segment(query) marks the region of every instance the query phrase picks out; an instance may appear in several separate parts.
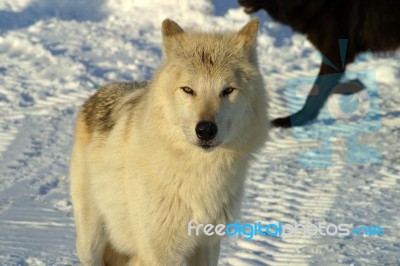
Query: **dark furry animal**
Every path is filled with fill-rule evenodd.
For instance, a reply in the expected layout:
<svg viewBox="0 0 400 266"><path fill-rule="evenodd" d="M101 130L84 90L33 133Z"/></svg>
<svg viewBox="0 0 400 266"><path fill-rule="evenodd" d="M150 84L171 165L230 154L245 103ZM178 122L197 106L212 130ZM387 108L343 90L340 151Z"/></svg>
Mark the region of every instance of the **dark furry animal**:
<svg viewBox="0 0 400 266"><path fill-rule="evenodd" d="M263 9L274 19L293 28L293 30L306 35L312 44L327 58L335 65L337 70L321 62L320 70L315 84L319 84L319 91L311 91L303 108L298 112L287 117L275 119L271 122L276 126L283 127L299 126L315 118L326 101L332 90L338 83L345 70L346 65L354 61L356 55L369 49L373 52L380 51L393 51L400 46L400 0L394 0L239 0L240 4L245 7L245 12L250 13ZM348 44L346 57L342 68L338 39L348 39ZM337 79L333 79L327 84L322 82L321 74L339 74Z"/></svg>

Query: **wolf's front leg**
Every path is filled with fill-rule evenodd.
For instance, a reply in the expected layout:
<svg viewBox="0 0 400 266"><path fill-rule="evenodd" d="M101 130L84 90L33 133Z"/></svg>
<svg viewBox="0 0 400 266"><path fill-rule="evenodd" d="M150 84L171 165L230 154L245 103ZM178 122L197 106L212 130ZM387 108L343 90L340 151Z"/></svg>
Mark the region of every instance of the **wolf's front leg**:
<svg viewBox="0 0 400 266"><path fill-rule="evenodd" d="M281 118L273 119L272 124L276 127L280 127L287 128L297 126L301 126L315 119L318 115L321 108L323 107L329 96L339 82L344 73L345 72L335 72L331 75L333 71L322 62L319 74L312 89L311 90L306 100L305 104L301 110L289 116Z"/></svg>
<svg viewBox="0 0 400 266"><path fill-rule="evenodd" d="M212 243L205 246L201 246L197 247L195 251L187 260L187 266L217 266L218 264L219 255L220 249L220 242L219 240L217 241Z"/></svg>
<svg viewBox="0 0 400 266"><path fill-rule="evenodd" d="M104 250L106 243L106 241L103 230L102 225L97 222L92 220L81 224L76 223L77 233L76 247L79 258L83 266L104 266L103 255Z"/></svg>
<svg viewBox="0 0 400 266"><path fill-rule="evenodd" d="M90 209L86 209L86 216L83 212L79 215L75 214L77 235L76 245L77 253L82 265L87 266L104 266L103 255L104 250L106 245L106 241L104 229L102 224L99 220L99 216L95 216L88 214L92 211Z"/></svg>
<svg viewBox="0 0 400 266"><path fill-rule="evenodd" d="M74 179L71 196L72 196L74 209L74 217L76 228L76 247L79 258L83 266L104 266L103 255L107 240L102 219L91 197L90 193L87 192L87 186L85 186L85 182L82 182L82 179Z"/></svg>

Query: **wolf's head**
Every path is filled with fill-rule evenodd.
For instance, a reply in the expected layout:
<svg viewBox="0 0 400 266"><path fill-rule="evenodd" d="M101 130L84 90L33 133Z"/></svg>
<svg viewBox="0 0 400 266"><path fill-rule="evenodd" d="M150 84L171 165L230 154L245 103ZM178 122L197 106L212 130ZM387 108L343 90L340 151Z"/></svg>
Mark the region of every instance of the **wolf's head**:
<svg viewBox="0 0 400 266"><path fill-rule="evenodd" d="M236 32L225 32L203 33L191 31L186 32L177 24L167 18L162 24L163 48L164 62L155 76L153 82L158 103L170 126L169 132L174 133L174 138L188 142L205 150L211 150L218 146L228 145L241 142L251 141L257 128L262 126L266 119L265 104L265 94L262 79L258 69L256 53L256 39L259 21L255 19L246 24L242 29Z"/></svg>

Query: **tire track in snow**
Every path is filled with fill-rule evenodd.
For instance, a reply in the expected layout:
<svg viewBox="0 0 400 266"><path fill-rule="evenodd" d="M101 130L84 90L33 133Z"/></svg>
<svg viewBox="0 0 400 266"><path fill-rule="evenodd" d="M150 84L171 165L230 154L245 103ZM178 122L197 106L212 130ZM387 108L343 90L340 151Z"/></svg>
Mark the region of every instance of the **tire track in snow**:
<svg viewBox="0 0 400 266"><path fill-rule="evenodd" d="M73 108L69 108L46 116L26 116L19 125L19 129L13 141L5 153L0 168L1 181L0 188L0 261L9 265L19 265L17 257L11 254L31 254L31 257L38 257L44 254L52 254L52 259L46 261L44 265L54 265L57 261L75 257L73 248L74 244L74 230L70 203L68 199L68 181L60 175L67 172L68 161L72 138L72 131L74 120ZM47 233L51 231L51 238ZM70 264L77 261L73 259Z"/></svg>

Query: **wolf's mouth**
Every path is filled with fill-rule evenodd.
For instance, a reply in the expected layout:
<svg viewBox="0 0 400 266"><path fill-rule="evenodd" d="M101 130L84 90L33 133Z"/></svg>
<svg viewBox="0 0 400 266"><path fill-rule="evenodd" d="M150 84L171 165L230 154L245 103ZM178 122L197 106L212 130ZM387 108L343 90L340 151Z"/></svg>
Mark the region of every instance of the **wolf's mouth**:
<svg viewBox="0 0 400 266"><path fill-rule="evenodd" d="M258 9L250 6L246 7L244 7L244 11L248 14L255 13L257 10L258 12Z"/></svg>
<svg viewBox="0 0 400 266"><path fill-rule="evenodd" d="M258 3L253 3L253 1L239 0L239 4L243 6L244 7L244 11L248 14L254 13L261 9L262 8L262 4Z"/></svg>
<svg viewBox="0 0 400 266"><path fill-rule="evenodd" d="M206 150L210 149L210 148L214 147L214 146L206 144L201 144L200 147Z"/></svg>
<svg viewBox="0 0 400 266"><path fill-rule="evenodd" d="M216 147L217 145L217 143L211 142L200 142L199 144L198 142L198 146L205 150L209 150Z"/></svg>

